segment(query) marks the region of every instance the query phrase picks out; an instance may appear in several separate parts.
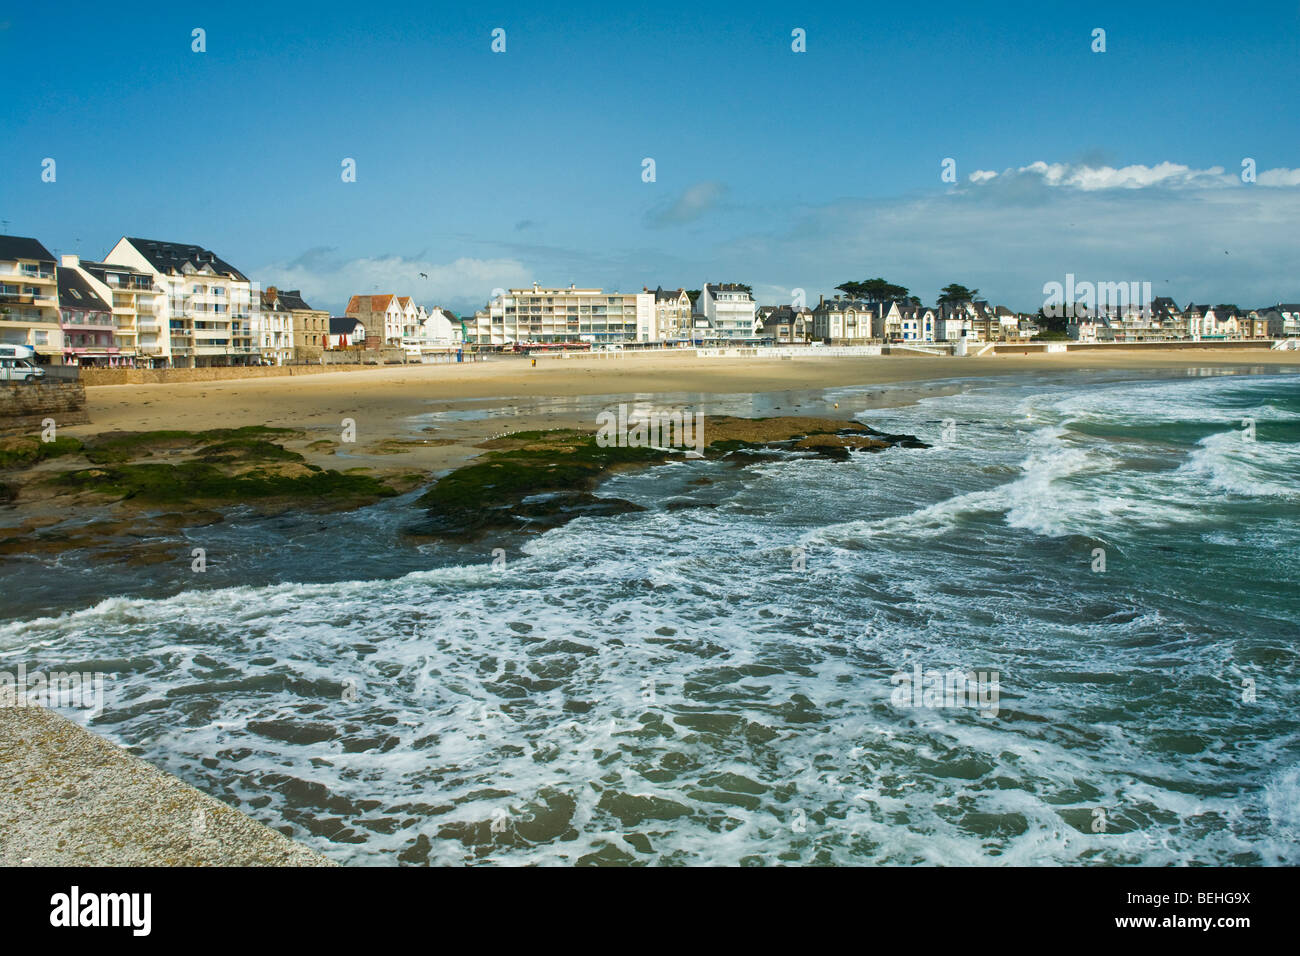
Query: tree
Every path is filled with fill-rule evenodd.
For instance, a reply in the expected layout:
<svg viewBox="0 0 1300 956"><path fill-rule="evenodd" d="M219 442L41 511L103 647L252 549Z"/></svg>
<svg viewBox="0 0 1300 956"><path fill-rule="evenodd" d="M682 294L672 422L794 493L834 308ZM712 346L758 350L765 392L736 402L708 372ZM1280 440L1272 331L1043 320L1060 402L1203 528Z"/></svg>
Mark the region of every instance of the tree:
<svg viewBox="0 0 1300 956"><path fill-rule="evenodd" d="M979 289L968 289L961 285L953 283L943 288L938 301L939 305L969 301L973 300L978 293Z"/></svg>
<svg viewBox="0 0 1300 956"><path fill-rule="evenodd" d="M685 290L687 295L693 305L698 300L702 290L695 289L693 290Z"/></svg>
<svg viewBox="0 0 1300 956"><path fill-rule="evenodd" d="M1241 311L1236 304L1219 304L1214 306L1214 311L1217 313L1227 312L1236 313Z"/></svg>
<svg viewBox="0 0 1300 956"><path fill-rule="evenodd" d="M837 291L841 291L852 298L873 302L885 302L899 300L907 301L910 297L908 288L888 282L880 277L859 281L847 281L835 287Z"/></svg>

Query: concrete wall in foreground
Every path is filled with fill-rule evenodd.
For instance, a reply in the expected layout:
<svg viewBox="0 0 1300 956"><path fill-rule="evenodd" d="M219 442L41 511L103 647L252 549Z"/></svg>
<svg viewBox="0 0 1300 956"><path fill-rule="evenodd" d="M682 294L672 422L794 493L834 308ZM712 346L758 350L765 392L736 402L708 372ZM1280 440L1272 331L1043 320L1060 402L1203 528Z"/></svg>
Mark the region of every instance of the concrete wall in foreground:
<svg viewBox="0 0 1300 956"><path fill-rule="evenodd" d="M0 687L0 866L330 866L329 859L130 754L100 736L48 709L28 703L21 706Z"/></svg>
<svg viewBox="0 0 1300 956"><path fill-rule="evenodd" d="M45 418L53 418L58 426L87 423L88 419L85 407L85 390L83 385L78 383L38 384L17 383L0 385L0 434L20 434L40 429Z"/></svg>

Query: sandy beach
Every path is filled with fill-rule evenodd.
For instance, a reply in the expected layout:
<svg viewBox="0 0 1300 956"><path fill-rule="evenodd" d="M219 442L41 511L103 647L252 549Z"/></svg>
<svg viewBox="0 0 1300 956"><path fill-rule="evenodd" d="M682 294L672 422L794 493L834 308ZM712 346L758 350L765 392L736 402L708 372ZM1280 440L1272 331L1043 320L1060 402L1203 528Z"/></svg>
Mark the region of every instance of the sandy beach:
<svg viewBox="0 0 1300 956"><path fill-rule="evenodd" d="M906 402L940 390L942 380L1035 372L1062 372L1089 369L1129 370L1300 366L1300 352L1221 350L1123 351L966 357L899 356L793 359L699 358L693 353L625 354L615 359L539 357L535 367L525 358L503 357L479 364L385 367L340 374L161 385L100 386L87 388L90 424L68 427L65 432L81 438L113 431L186 430L262 425L303 430L309 438L291 446L318 464L338 466L336 456L307 447L316 439L337 438L346 417L355 420L357 437L346 453L350 464L386 469L415 467L431 471L449 468L479 453L473 445L502 431L563 427L595 427L587 403L564 400L606 395L614 402L663 396L685 396L711 414L707 397L753 393L791 393L785 413L846 417L869 407ZM886 394L864 396L856 407L836 409L819 397L820 389L874 384L895 386ZM434 427L419 417L449 412L466 416L441 418ZM391 440L434 443L395 446Z"/></svg>

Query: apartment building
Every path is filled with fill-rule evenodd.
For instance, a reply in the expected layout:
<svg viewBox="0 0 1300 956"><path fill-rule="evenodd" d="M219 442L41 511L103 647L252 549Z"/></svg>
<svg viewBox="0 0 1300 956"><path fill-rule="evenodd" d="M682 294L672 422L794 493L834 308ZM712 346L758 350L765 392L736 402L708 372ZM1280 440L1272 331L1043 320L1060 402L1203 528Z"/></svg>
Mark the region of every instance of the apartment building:
<svg viewBox="0 0 1300 956"><path fill-rule="evenodd" d="M158 316L158 301L162 293L149 273L128 267L81 259L74 255L64 255L61 260L60 273L68 269L76 270L111 307L114 328L113 336L119 359L115 364L151 368L167 367L170 363L170 339Z"/></svg>
<svg viewBox="0 0 1300 956"><path fill-rule="evenodd" d="M755 337L757 306L749 289L743 285L734 283L723 283L715 284L705 282L695 306L695 311L709 321L711 338L722 339L749 339Z"/></svg>
<svg viewBox="0 0 1300 956"><path fill-rule="evenodd" d="M530 289L509 289L492 299L485 308L476 312L472 323L466 323L470 342L482 345L582 342L605 344L650 340L654 321L655 294L606 292L598 288L545 288L535 284Z"/></svg>
<svg viewBox="0 0 1300 956"><path fill-rule="evenodd" d="M34 349L37 361L46 364L60 364L63 358L62 337L59 320L57 274L55 257L35 238L0 235L0 344L29 346Z"/></svg>
<svg viewBox="0 0 1300 956"><path fill-rule="evenodd" d="M204 367L257 364L262 358L256 330L260 311L260 296L251 281L236 268L202 246L130 237L123 237L103 260L108 265L125 266L149 274L162 293L158 297L158 324L166 327L172 367Z"/></svg>
<svg viewBox="0 0 1300 956"><path fill-rule="evenodd" d="M62 357L64 365L93 366L130 365L134 357L134 349L124 353L115 340L116 327L111 305L74 266L63 266L56 269L60 312L60 325L63 353Z"/></svg>

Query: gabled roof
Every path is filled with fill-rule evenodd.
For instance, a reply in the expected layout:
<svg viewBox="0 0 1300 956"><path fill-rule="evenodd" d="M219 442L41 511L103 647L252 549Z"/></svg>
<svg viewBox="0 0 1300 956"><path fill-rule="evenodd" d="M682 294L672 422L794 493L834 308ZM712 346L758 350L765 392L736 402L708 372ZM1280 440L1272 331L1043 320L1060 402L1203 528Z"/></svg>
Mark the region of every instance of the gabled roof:
<svg viewBox="0 0 1300 956"><path fill-rule="evenodd" d="M317 308L313 308L304 302L302 293L295 289L274 289L273 285L271 289L264 289L261 295L261 308L271 308L275 312L322 312ZM268 306L269 295L273 291L274 297L274 306Z"/></svg>
<svg viewBox="0 0 1300 956"><path fill-rule="evenodd" d="M364 325L356 318L349 316L331 316L329 319L329 334L336 335L352 335L359 326L364 329Z"/></svg>
<svg viewBox="0 0 1300 956"><path fill-rule="evenodd" d="M375 295L355 295L351 297L345 312L350 313L365 311L382 313L387 311L395 298L394 294L379 294Z"/></svg>
<svg viewBox="0 0 1300 956"><path fill-rule="evenodd" d="M241 272L209 250L193 244L177 243L132 237L125 238L159 273L182 273L187 263L196 271L207 267L220 274L229 275L240 281L249 281Z"/></svg>
<svg viewBox="0 0 1300 956"><path fill-rule="evenodd" d="M125 265L80 259L79 266L89 272L97 278L102 280L107 273L117 273L152 278L150 273Z"/></svg>
<svg viewBox="0 0 1300 956"><path fill-rule="evenodd" d="M658 286L654 292L656 301L672 300L674 301L679 300L684 295L685 290L681 288L674 290L664 290L662 286Z"/></svg>
<svg viewBox="0 0 1300 956"><path fill-rule="evenodd" d="M33 238L10 236L0 236L0 260L16 260L20 259L35 260L42 262L54 263L56 258L39 241Z"/></svg>
<svg viewBox="0 0 1300 956"><path fill-rule="evenodd" d="M824 299L814 311L833 312L844 312L850 310L868 313L875 315L880 313L883 305L879 302L836 296L829 299Z"/></svg>
<svg viewBox="0 0 1300 956"><path fill-rule="evenodd" d="M97 294L89 283L77 270L72 268L58 267L56 271L58 287L59 304L61 309L65 308L98 312L111 312L110 306Z"/></svg>

